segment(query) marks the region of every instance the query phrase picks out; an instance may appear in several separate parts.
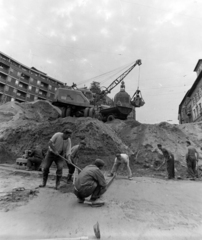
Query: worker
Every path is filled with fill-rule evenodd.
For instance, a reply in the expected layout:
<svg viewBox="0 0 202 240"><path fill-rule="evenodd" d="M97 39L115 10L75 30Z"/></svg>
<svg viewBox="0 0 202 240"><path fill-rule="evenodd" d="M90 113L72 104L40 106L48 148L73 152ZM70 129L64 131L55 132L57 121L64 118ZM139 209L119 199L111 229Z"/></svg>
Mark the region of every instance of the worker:
<svg viewBox="0 0 202 240"><path fill-rule="evenodd" d="M163 163L157 168L157 172L166 162L167 168L167 176L168 174L167 178L170 179L171 179L175 178L175 174L174 159L174 155L169 151L165 148L163 148L161 144L157 144L158 149L163 153L164 159Z"/></svg>
<svg viewBox="0 0 202 240"><path fill-rule="evenodd" d="M60 185L60 181L62 176L63 165L63 161L64 162L62 157L66 157L67 161L71 164L71 158L70 160L71 152L71 138L72 130L68 129L66 129L62 132L58 132L53 135L49 142L49 147L48 151L44 160L43 169L43 183L38 187L45 187L47 182L49 171L49 169L53 162L54 161L57 167L56 174L56 187L54 188L58 189Z"/></svg>
<svg viewBox="0 0 202 240"><path fill-rule="evenodd" d="M40 171L40 167L44 157L43 153L40 146L38 145L36 146L35 146L33 150L32 150L28 153L27 162L27 169L25 170L29 171L33 170L33 168L38 171L39 169Z"/></svg>
<svg viewBox="0 0 202 240"><path fill-rule="evenodd" d="M74 189L74 193L77 197L79 203L83 203L87 197L91 196L90 199L91 202L95 202L98 198L100 198L102 194L106 191L107 187L106 181L104 176L101 170L104 166L104 161L100 159L96 159L93 164L87 166L79 173L78 177L75 182Z"/></svg>
<svg viewBox="0 0 202 240"><path fill-rule="evenodd" d="M121 152L117 153L115 158L113 166L111 172L108 176L111 177L115 174L116 174L118 170L120 165L123 164L124 164L124 167L126 167L128 172L128 179L131 180L132 180L132 172L130 168L129 161L129 156L127 154L121 153L119 153Z"/></svg>
<svg viewBox="0 0 202 240"><path fill-rule="evenodd" d="M188 150L187 154L186 155L187 171L187 177L191 180L195 180L196 176L197 178L196 165L198 161L199 155L195 148L192 145L191 147L191 143L190 141L186 141L187 146Z"/></svg>
<svg viewBox="0 0 202 240"><path fill-rule="evenodd" d="M87 145L86 144L85 140L82 140L79 144L72 147L71 150L71 162L76 165L77 165L78 161L78 156L79 158L78 154L80 150L85 149L83 148ZM69 169L69 172L67 176L67 183L71 183L72 181L72 175L74 174L75 170L75 166L74 166L71 164L67 162L66 162Z"/></svg>

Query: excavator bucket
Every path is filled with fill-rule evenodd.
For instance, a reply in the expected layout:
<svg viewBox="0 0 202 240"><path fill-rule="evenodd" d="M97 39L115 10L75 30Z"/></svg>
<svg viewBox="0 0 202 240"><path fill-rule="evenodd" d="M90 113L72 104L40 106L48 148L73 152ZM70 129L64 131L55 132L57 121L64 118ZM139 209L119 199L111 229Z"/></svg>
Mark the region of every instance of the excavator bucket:
<svg viewBox="0 0 202 240"><path fill-rule="evenodd" d="M131 99L131 101L130 101L132 106L137 107L142 107L145 103L145 102L142 97L141 94L140 90L137 90Z"/></svg>

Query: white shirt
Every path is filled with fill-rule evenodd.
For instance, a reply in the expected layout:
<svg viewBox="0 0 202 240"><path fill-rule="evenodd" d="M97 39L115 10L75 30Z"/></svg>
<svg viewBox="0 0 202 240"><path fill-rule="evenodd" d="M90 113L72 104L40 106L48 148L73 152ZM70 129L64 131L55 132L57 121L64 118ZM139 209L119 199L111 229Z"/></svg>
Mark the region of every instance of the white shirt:
<svg viewBox="0 0 202 240"><path fill-rule="evenodd" d="M59 132L57 133L55 133L50 140L53 144L55 148L59 153L59 154L63 153L63 156L65 152L65 156L71 155L71 139L69 138L65 140L63 138L63 133ZM49 146L49 150L52 151L52 150Z"/></svg>
<svg viewBox="0 0 202 240"><path fill-rule="evenodd" d="M115 163L123 163L128 165L129 163L129 156L126 154L123 153L119 155L122 157L118 159L116 156L115 160Z"/></svg>

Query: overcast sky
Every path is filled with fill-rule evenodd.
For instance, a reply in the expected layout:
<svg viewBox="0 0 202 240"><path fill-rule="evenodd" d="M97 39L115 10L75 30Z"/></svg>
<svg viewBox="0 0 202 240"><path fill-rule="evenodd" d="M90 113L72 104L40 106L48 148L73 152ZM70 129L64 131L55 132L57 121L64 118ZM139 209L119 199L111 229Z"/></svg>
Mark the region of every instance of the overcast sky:
<svg viewBox="0 0 202 240"><path fill-rule="evenodd" d="M118 75L113 78L103 74L107 72L115 73L121 70L123 66L127 66L138 59L142 59L142 65L133 69L124 80L127 91L132 97L138 86L146 103L142 108L137 109L137 120L143 123L158 123L164 121L172 123L178 123L178 107L187 90L191 87L196 78L197 73L193 72L198 60L202 57L202 19L201 14L202 2L198 0L93 0L0 0L0 51L29 67L33 66L46 73L50 76L68 84L77 83L79 87L88 86L93 80L101 82L101 86L107 87ZM119 84L109 96L112 97L121 89ZM102 77L94 78L101 75Z"/></svg>

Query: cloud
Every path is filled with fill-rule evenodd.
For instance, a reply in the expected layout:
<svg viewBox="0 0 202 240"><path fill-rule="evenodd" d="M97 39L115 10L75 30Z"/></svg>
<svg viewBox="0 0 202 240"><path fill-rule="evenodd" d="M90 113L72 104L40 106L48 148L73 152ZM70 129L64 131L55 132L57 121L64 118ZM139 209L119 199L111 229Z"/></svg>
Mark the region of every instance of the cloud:
<svg viewBox="0 0 202 240"><path fill-rule="evenodd" d="M32 65L42 70L44 69L47 74L60 80L71 84L100 75L128 64L138 59L142 59L141 73L139 85L143 89L142 93L145 97L146 103L143 108L137 110L138 120L155 121L162 118L163 105L157 105L158 100L166 104L168 95L159 96L159 91L155 91L152 86L158 87L158 81L165 87L169 84L175 85L179 82L183 84L185 80L178 77L192 73L198 59L201 58L200 53L202 32L194 30L202 28L199 20L200 16L201 3L193 4L191 0L172 0L168 1L156 0L138 2L131 0L124 1L110 0L62 0L58 1L52 0L0 0L0 47L2 51L28 66ZM139 67L135 67L124 80L129 93L133 94L137 88ZM177 107L183 96L174 92L170 92L170 98L174 98L172 105ZM192 84L196 75L186 78L187 87ZM170 119L169 114L177 117L176 111L169 110L165 118ZM112 79L104 79L106 87L111 83ZM121 88L117 87L112 91L114 95ZM155 115L149 110L156 108ZM32 54L30 59L30 49Z"/></svg>

